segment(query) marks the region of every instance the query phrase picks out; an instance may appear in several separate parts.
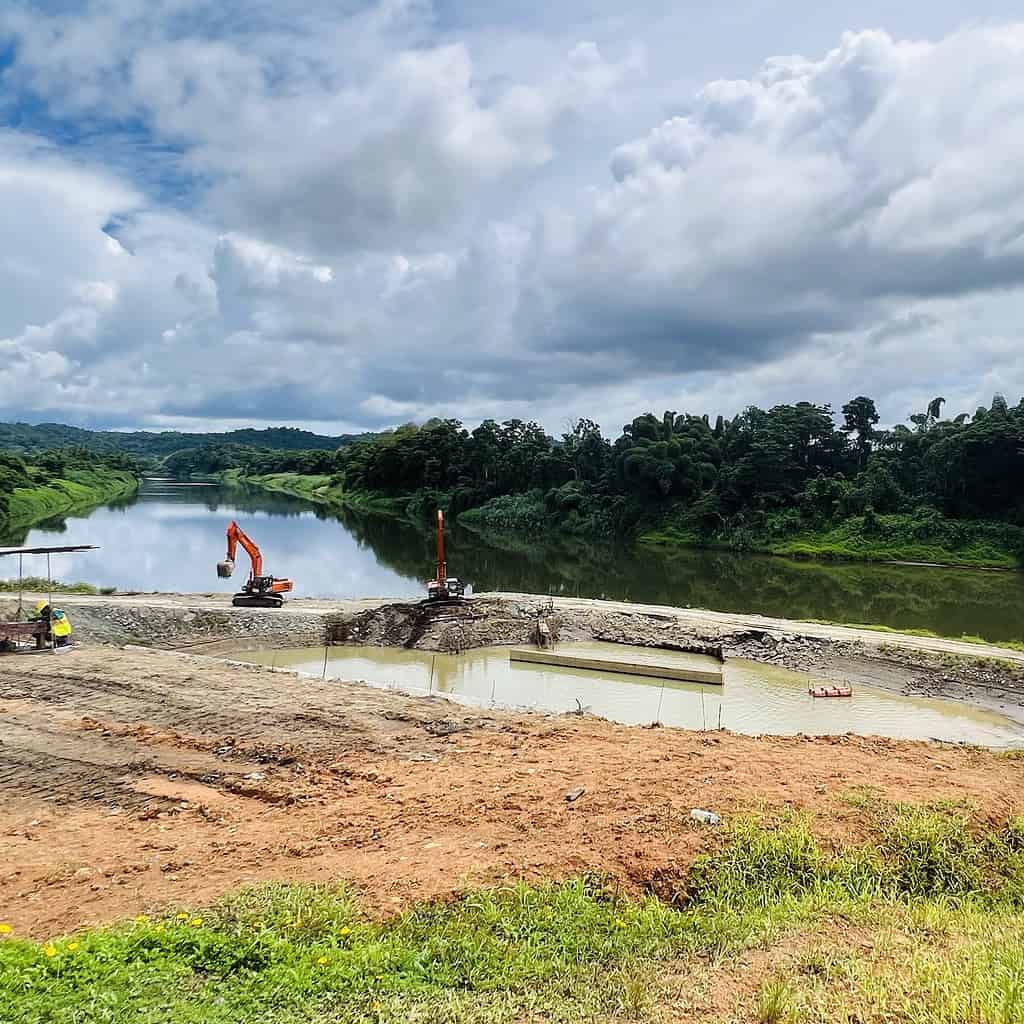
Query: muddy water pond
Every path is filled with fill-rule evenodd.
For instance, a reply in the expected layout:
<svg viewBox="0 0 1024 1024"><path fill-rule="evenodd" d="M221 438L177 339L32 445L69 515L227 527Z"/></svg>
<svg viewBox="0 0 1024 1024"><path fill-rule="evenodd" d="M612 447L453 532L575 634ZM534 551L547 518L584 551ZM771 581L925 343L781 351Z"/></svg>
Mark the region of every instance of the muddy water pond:
<svg viewBox="0 0 1024 1024"><path fill-rule="evenodd" d="M233 656L241 660L295 670L323 680L344 679L411 693L439 693L476 706L532 709L562 713L581 709L617 722L633 725L653 723L696 730L723 728L750 735L832 735L848 733L912 739L936 739L998 747L1024 745L1024 730L1005 717L956 701L908 697L858 684L852 698L814 699L807 693L811 685L830 685L809 675L735 658L725 662L722 686L694 684L633 675L510 662L508 647L483 648L459 655L374 647L346 646L251 652ZM559 644L558 651L621 658L631 649L623 646L588 642ZM718 668L718 662L704 656L658 652L670 664Z"/></svg>

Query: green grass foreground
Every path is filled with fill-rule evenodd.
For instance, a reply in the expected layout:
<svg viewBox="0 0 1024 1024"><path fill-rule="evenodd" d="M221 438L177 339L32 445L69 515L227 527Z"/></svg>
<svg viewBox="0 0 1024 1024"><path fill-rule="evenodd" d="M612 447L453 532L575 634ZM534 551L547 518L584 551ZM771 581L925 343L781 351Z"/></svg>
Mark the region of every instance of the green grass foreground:
<svg viewBox="0 0 1024 1024"><path fill-rule="evenodd" d="M424 905L386 923L371 920L346 891L285 885L243 892L206 911L185 910L39 944L10 937L0 944L0 1019L13 1024L72 1022L207 1024L375 1021L488 1022L688 1019L679 1011L692 997L684 978L697 968L728 973L736 953L792 934L807 939L800 961L770 972L755 993L736 996L736 1007L720 1020L944 1024L1007 1024L1024 1019L1024 818L998 828L978 829L962 809L884 805L868 792L850 798L870 817L876 842L847 849L828 849L815 838L809 821L792 817L774 828L749 818L733 824L717 853L700 859L680 883L675 903L623 898L614 885L596 879L472 892L451 903ZM827 942L825 924L838 921L873 935L869 952Z"/></svg>

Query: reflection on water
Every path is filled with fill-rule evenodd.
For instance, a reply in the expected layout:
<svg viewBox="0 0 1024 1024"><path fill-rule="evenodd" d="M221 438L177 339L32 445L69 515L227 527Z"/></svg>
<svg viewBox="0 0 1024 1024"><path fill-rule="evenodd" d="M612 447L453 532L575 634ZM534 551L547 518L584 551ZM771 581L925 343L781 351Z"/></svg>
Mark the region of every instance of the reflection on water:
<svg viewBox="0 0 1024 1024"><path fill-rule="evenodd" d="M671 555L562 538L539 541L512 535L485 539L455 527L449 536L449 567L477 592L499 590L615 599L799 618L882 624L897 628L924 628L946 635L976 634L991 640L1024 640L1024 574L864 564L822 564L727 552L683 551ZM85 517L53 522L0 539L1 544L94 543L102 550L54 559L54 575L127 590L232 591L234 583L217 579L214 566L224 553L226 524L235 517L263 549L267 570L296 580L296 596L419 596L433 572L433 538L428 530L394 520L330 515L300 499L264 492L147 479L137 496L100 509ZM44 575L46 562L26 558L25 573ZM0 563L0 573L16 573L17 567Z"/></svg>
<svg viewBox="0 0 1024 1024"><path fill-rule="evenodd" d="M234 518L262 549L266 571L296 580L295 596L415 596L421 591L416 579L407 578L378 562L369 546L337 521L298 498L247 489L146 480L135 499L98 509L85 518L69 518L61 529L61 540L54 540L53 523L31 529L26 544L97 544L100 550L52 557L54 575L63 580L83 580L98 586L113 586L123 591L235 592L248 567L245 554L240 551L234 579L218 579L214 565L226 555L226 526ZM45 559L25 556L25 574L45 575ZM17 565L0 564L0 572L17 572Z"/></svg>
<svg viewBox="0 0 1024 1024"><path fill-rule="evenodd" d="M722 728L745 734L871 735L915 739L938 739L995 746L1015 745L1024 740L1024 732L1005 717L953 701L906 697L858 685L851 699L814 699L807 694L808 687L822 682L803 674L739 659L726 661L723 686L699 685L616 674L510 662L507 648L486 648L460 655L371 647L332 647L322 648L245 653L239 659L300 671L318 677L363 681L381 687L413 692L440 692L474 704L566 712L581 708L614 721L635 725L659 721L665 725L698 730ZM614 644L560 644L562 651L622 656L628 649ZM700 661L699 656L658 652L667 663Z"/></svg>

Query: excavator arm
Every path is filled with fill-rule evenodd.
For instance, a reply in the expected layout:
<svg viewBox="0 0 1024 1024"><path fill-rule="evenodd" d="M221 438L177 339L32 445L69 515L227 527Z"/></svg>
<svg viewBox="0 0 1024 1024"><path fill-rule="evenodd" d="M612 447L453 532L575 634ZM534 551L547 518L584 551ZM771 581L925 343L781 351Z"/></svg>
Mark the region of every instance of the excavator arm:
<svg viewBox="0 0 1024 1024"><path fill-rule="evenodd" d="M238 544L241 545L250 558L251 563L250 580L263 575L262 566L262 557L259 547L241 529L233 520L227 528L227 551L226 560L217 564L218 575L223 578L228 578L233 574Z"/></svg>
<svg viewBox="0 0 1024 1024"><path fill-rule="evenodd" d="M233 605L241 607L281 607L283 600L282 595L293 590L294 584L290 579L276 577L264 573L262 556L259 547L233 520L227 528L227 555L225 560L217 563L217 575L222 578L230 578L234 572L237 549L239 544L250 558L251 566L249 578L232 600Z"/></svg>

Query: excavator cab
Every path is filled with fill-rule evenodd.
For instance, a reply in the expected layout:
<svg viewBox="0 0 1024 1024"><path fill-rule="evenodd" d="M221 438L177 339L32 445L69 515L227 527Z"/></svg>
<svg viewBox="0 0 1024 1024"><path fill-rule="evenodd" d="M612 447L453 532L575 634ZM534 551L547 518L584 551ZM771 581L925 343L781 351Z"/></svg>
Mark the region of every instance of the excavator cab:
<svg viewBox="0 0 1024 1024"><path fill-rule="evenodd" d="M227 558L217 563L217 573L220 578L230 578L234 571L237 546L241 545L251 559L251 568L249 578L232 600L232 604L237 607L263 607L280 608L284 602L284 594L293 591L294 584L290 579L274 577L263 573L261 552L255 543L232 520L227 529Z"/></svg>

